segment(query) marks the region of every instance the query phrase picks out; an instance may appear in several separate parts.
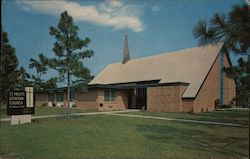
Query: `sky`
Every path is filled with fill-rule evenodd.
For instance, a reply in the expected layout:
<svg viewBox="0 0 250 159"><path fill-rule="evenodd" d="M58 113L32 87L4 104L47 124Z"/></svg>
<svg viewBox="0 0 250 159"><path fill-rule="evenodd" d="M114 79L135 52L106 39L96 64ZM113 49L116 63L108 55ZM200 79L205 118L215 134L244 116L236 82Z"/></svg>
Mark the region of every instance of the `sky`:
<svg viewBox="0 0 250 159"><path fill-rule="evenodd" d="M79 28L79 38L89 37L91 41L87 48L94 50L95 55L91 58L83 61L84 65L90 69L92 75L96 75L102 71L108 64L122 61L125 35L127 32L128 38L130 55L131 59L164 53L187 48L196 47L198 44L192 35L192 31L194 27L200 19L210 19L216 12L229 12L234 4L238 4L247 3L243 0L77 0L39 0L2 0L2 24L3 28L8 34L10 42L16 49L16 54L19 61L19 66L23 66L32 75L35 71L29 68L29 62L30 58L37 59L38 53L43 53L48 57L54 57L52 49L55 39L49 33L49 27L58 25L61 13L66 10L73 18L75 23ZM49 71L44 77L45 79L55 76L55 72ZM234 65L237 57L231 56Z"/></svg>

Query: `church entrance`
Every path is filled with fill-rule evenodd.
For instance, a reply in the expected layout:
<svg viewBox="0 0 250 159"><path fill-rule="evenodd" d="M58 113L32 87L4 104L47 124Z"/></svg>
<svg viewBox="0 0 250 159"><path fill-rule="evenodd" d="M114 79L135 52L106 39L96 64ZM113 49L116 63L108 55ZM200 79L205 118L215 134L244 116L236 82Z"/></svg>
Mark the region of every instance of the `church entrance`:
<svg viewBox="0 0 250 159"><path fill-rule="evenodd" d="M147 88L138 88L134 89L131 89L128 94L128 109L142 109L146 110L147 106Z"/></svg>
<svg viewBox="0 0 250 159"><path fill-rule="evenodd" d="M141 109L146 110L147 102L147 88L137 88L136 91L136 104L137 108Z"/></svg>

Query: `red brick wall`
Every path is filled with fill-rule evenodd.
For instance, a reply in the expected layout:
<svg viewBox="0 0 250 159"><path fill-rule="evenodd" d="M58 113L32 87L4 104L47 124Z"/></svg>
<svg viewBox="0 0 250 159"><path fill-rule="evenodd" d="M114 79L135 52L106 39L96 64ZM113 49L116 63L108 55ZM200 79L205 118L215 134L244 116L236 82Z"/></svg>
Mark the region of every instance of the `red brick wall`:
<svg viewBox="0 0 250 159"><path fill-rule="evenodd" d="M183 112L193 112L193 105L194 99L182 99L183 108Z"/></svg>
<svg viewBox="0 0 250 159"><path fill-rule="evenodd" d="M104 89L100 89L98 92L98 96L97 100L98 106L98 110L102 111L117 110L126 110L127 107L128 109L128 104L127 91L119 90L117 90L117 97L116 101L104 101ZM100 105L102 102L103 106L101 108Z"/></svg>
<svg viewBox="0 0 250 159"><path fill-rule="evenodd" d="M205 111L211 111L215 109L215 100L220 98L220 55L219 55L216 60L207 76L207 77L200 89L193 104L193 112L201 112L202 110Z"/></svg>
<svg viewBox="0 0 250 159"><path fill-rule="evenodd" d="M215 100L220 98L220 56L218 56L214 64L200 90L193 104L193 112L201 112L203 108L203 111L213 111L215 108ZM234 96L235 94L235 84L233 80L228 78L226 75L224 78L225 79L224 88L224 96L225 104L228 104ZM225 66L229 66L228 59L227 61L226 55L224 55L225 59L224 58L225 64Z"/></svg>
<svg viewBox="0 0 250 159"><path fill-rule="evenodd" d="M226 105L230 104L230 103L235 96L236 94L236 85L234 79L226 77L226 76L225 74L224 87L224 102ZM225 67L230 67L229 61L226 59L226 55L224 56L225 58L224 63Z"/></svg>
<svg viewBox="0 0 250 159"><path fill-rule="evenodd" d="M48 94L46 93L35 93L35 106L42 106L47 104L48 102Z"/></svg>
<svg viewBox="0 0 250 159"><path fill-rule="evenodd" d="M179 108L179 112L184 112L186 108L186 106L184 102L183 104L182 96L185 91L187 87L188 86L179 86L179 96L180 94L179 99L179 104L180 102Z"/></svg>
<svg viewBox="0 0 250 159"><path fill-rule="evenodd" d="M77 92L76 95L76 107L82 109L91 109L96 110L98 109L98 105L97 100L98 90L96 89L89 89L88 92Z"/></svg>
<svg viewBox="0 0 250 159"><path fill-rule="evenodd" d="M184 90L183 86L160 86L158 87L148 87L147 90L147 111L151 111L168 112L178 112L183 110L181 99L181 95L183 90Z"/></svg>

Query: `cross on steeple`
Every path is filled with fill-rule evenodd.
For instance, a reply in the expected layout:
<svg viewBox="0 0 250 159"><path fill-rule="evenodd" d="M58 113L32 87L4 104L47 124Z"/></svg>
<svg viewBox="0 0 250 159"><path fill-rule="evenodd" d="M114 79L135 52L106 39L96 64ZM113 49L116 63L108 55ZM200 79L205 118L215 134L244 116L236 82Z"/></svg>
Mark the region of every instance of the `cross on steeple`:
<svg viewBox="0 0 250 159"><path fill-rule="evenodd" d="M129 52L128 41L127 33L125 37L124 49L123 62L122 63L124 64L130 60Z"/></svg>

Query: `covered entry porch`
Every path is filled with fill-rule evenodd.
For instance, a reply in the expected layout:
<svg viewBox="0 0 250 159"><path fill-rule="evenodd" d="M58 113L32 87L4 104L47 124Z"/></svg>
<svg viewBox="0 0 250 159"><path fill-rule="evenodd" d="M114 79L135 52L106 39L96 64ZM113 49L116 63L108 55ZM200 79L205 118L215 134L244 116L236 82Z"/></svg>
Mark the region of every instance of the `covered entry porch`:
<svg viewBox="0 0 250 159"><path fill-rule="evenodd" d="M100 90L100 92L104 92L99 94L102 96L103 94L103 98L98 98L98 106L101 107L109 106L108 110L117 110L118 107L121 108L121 106L125 109L136 109L147 110L147 89L148 87L157 86L159 80L155 80L157 81L148 81L132 83L115 84L105 85L92 85L88 87L91 88L96 88ZM105 110L105 108L99 108L99 110L101 109Z"/></svg>
<svg viewBox="0 0 250 159"><path fill-rule="evenodd" d="M147 108L147 88L145 87L143 88L133 88L129 89L127 94L128 96L128 109L139 109L146 110Z"/></svg>

